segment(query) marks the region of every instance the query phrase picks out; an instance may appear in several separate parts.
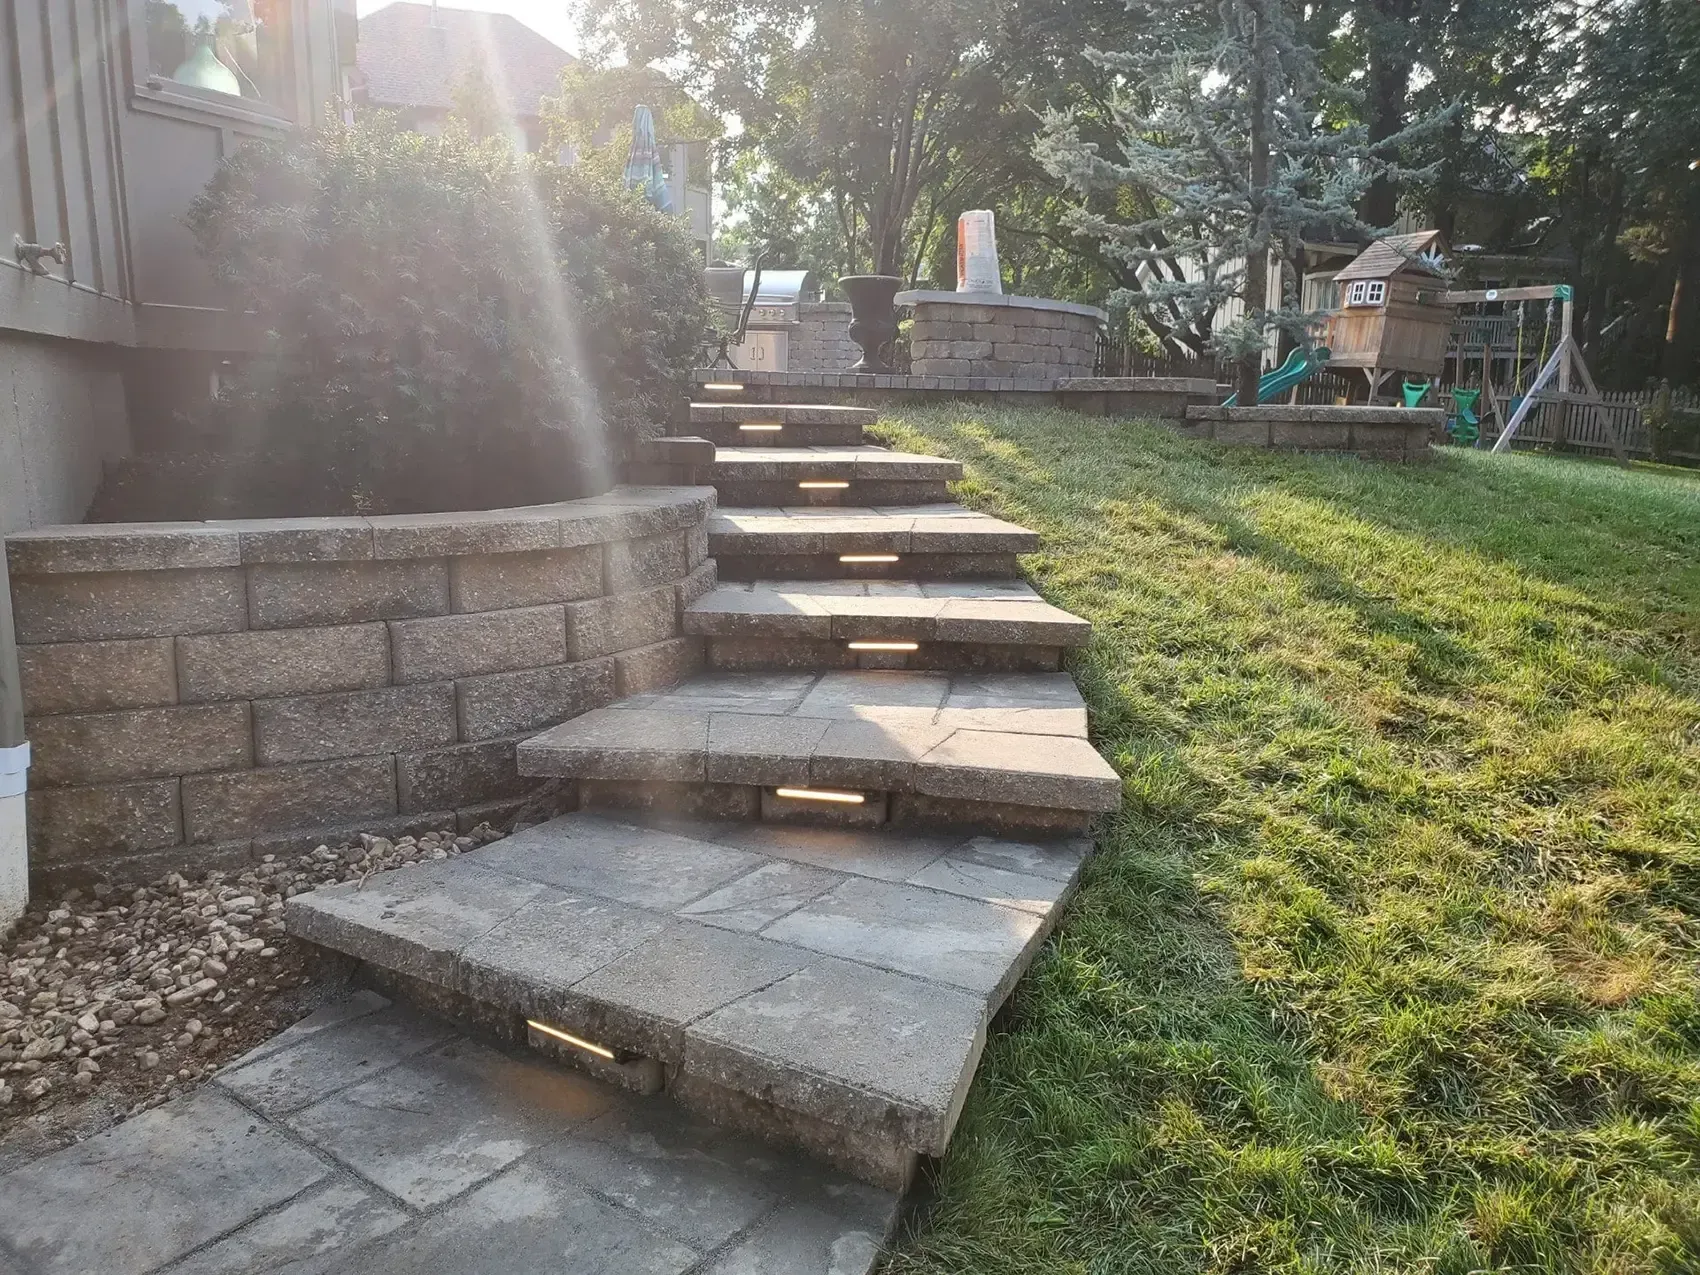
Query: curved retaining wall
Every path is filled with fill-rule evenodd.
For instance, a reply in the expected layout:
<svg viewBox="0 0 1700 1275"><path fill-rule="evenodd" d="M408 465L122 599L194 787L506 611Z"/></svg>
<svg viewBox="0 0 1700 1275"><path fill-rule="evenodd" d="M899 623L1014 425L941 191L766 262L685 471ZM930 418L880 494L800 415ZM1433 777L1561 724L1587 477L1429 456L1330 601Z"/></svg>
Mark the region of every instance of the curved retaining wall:
<svg viewBox="0 0 1700 1275"><path fill-rule="evenodd" d="M914 376L1011 378L1045 381L1090 375L1095 364L1098 328L1105 319L1104 312L1093 307L1045 299L998 294L915 291L898 294L897 305L914 307L910 331L911 371Z"/></svg>
<svg viewBox="0 0 1700 1275"><path fill-rule="evenodd" d="M213 866L350 832L461 825L504 813L535 784L516 775L516 740L619 697L675 681L699 663L698 641L680 636L680 609L714 584L706 531L712 487L620 488L603 496L555 505L456 514L46 527L7 538L31 768L28 801L32 875L70 877Z"/></svg>

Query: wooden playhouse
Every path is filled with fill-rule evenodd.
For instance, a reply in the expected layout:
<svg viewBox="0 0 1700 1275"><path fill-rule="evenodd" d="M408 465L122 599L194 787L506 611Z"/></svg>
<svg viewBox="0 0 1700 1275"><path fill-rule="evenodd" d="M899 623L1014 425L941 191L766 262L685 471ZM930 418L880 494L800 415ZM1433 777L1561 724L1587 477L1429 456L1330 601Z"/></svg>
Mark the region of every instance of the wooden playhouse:
<svg viewBox="0 0 1700 1275"><path fill-rule="evenodd" d="M1375 404L1386 380L1396 374L1433 382L1445 366L1455 307L1432 299L1437 283L1444 280L1442 261L1447 248L1439 230L1430 230L1412 234L1389 236L1371 244L1333 277L1337 292L1336 308L1329 314L1324 344L1330 349L1330 370L1361 369L1367 379L1367 402ZM1425 289L1430 299L1418 297Z"/></svg>

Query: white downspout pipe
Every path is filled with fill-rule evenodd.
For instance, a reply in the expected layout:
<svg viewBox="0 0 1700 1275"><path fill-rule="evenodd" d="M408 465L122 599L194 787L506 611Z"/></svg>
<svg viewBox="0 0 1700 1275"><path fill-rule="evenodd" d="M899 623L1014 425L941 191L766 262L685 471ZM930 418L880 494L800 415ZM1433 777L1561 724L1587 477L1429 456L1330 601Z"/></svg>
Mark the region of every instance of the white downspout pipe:
<svg viewBox="0 0 1700 1275"><path fill-rule="evenodd" d="M24 718L14 631L10 588L3 545L0 540L0 938L6 935L25 909L28 899L28 865L25 794L29 764L29 746L24 737Z"/></svg>

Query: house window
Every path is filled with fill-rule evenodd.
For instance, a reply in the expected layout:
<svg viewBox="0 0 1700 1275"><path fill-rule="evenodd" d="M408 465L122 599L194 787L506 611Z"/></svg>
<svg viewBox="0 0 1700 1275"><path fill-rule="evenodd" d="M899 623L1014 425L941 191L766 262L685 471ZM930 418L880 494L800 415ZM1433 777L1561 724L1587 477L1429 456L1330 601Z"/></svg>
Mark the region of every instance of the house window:
<svg viewBox="0 0 1700 1275"><path fill-rule="evenodd" d="M1374 281L1354 281L1350 283L1346 302L1347 306L1359 306L1380 305L1384 303L1386 295L1386 281Z"/></svg>
<svg viewBox="0 0 1700 1275"><path fill-rule="evenodd" d="M238 98L246 102L280 110L288 100L286 91L288 62L287 15L289 0L145 0L146 49L150 82L220 99Z"/></svg>

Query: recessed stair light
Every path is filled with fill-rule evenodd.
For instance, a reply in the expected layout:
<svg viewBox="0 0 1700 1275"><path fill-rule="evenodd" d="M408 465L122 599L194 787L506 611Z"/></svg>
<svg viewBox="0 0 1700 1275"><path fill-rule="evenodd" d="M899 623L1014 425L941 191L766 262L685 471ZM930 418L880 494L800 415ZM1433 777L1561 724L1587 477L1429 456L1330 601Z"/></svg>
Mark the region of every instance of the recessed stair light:
<svg viewBox="0 0 1700 1275"><path fill-rule="evenodd" d="M783 428L783 424L779 422L748 422L738 425L741 432L780 432Z"/></svg>
<svg viewBox="0 0 1700 1275"><path fill-rule="evenodd" d="M838 561L842 564L889 564L899 562L899 554L873 554L839 554Z"/></svg>
<svg viewBox="0 0 1700 1275"><path fill-rule="evenodd" d="M846 490L850 485L848 481L832 480L805 480L798 483L799 489L810 490Z"/></svg>
<svg viewBox="0 0 1700 1275"><path fill-rule="evenodd" d="M702 387L705 391L714 392L726 392L731 393L742 392L745 387L740 383L714 382L703 383Z"/></svg>
<svg viewBox="0 0 1700 1275"><path fill-rule="evenodd" d="M886 652L913 652L919 650L919 643L911 641L852 641L847 644L849 649L853 651Z"/></svg>
<svg viewBox="0 0 1700 1275"><path fill-rule="evenodd" d="M610 1062L618 1061L615 1051L579 1037L560 1029L532 1019L526 1019L528 1027L552 1039L559 1041Z"/></svg>
<svg viewBox="0 0 1700 1275"><path fill-rule="evenodd" d="M825 802L829 803L853 805L864 804L866 799L863 793L803 788L781 787L775 789L776 796L787 799Z"/></svg>

